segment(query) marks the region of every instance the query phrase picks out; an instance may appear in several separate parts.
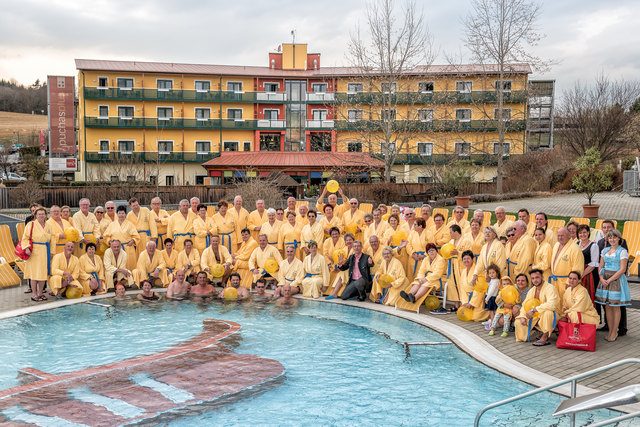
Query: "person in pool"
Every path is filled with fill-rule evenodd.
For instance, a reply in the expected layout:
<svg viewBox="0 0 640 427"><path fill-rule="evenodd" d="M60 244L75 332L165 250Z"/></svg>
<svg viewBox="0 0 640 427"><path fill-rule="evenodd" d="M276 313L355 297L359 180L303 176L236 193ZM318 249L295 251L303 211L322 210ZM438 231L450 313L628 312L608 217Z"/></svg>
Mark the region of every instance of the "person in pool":
<svg viewBox="0 0 640 427"><path fill-rule="evenodd" d="M298 305L298 300L292 297L291 286L286 284L282 286L281 293L282 296L276 302L276 306L290 306L294 307Z"/></svg>
<svg viewBox="0 0 640 427"><path fill-rule="evenodd" d="M167 299L178 300L183 300L188 297L191 286L185 279L185 274L184 270L177 270L173 281L168 287L166 295Z"/></svg>
<svg viewBox="0 0 640 427"><path fill-rule="evenodd" d="M256 283L255 287L256 289L256 294L252 296L253 301L254 300L261 301L270 300L271 296L270 295L266 293L266 281L264 278L260 278Z"/></svg>
<svg viewBox="0 0 640 427"><path fill-rule="evenodd" d="M201 270L196 277L196 285L190 288L189 295L192 297L196 297L205 298L214 296L216 291L213 285L209 284L207 273Z"/></svg>
<svg viewBox="0 0 640 427"><path fill-rule="evenodd" d="M237 295L237 300L243 300L249 298L249 290L243 287L240 287L241 279L240 275L237 273L232 273L229 277L229 284L228 286L236 288L238 296ZM217 296L224 299L224 287Z"/></svg>
<svg viewBox="0 0 640 427"><path fill-rule="evenodd" d="M116 292L115 300L123 301L128 299L129 301L130 297L126 295L126 289L123 283L122 282L118 282L115 286L115 294Z"/></svg>
<svg viewBox="0 0 640 427"><path fill-rule="evenodd" d="M160 299L160 295L158 293L151 290L152 286L151 282L148 280L143 280L141 284L142 288L142 293L137 295L137 299L141 301L156 301Z"/></svg>

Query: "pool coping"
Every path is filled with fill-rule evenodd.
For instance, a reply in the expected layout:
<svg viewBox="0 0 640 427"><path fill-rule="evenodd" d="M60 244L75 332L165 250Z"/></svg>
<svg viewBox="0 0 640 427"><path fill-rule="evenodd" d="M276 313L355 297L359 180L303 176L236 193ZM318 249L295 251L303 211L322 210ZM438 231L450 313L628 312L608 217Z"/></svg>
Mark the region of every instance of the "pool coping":
<svg viewBox="0 0 640 427"><path fill-rule="evenodd" d="M436 316L429 316L367 301L363 302L337 299L327 300L323 298L317 299L294 295L296 299L324 303L345 305L378 312L405 319L429 328L443 335L453 342L457 347L480 363L508 376L536 387L543 387L562 380L558 378L527 366L504 354L474 333ZM44 304L16 309L0 313L0 320L80 303L84 303L107 298L114 298L114 293L105 294L71 299L55 300ZM569 398L571 394L570 384L564 384L549 391ZM576 390L576 397L598 392L599 390L582 385L578 383ZM640 403L611 408L626 413L640 411ZM126 292L128 296L140 294L142 290L134 290ZM154 289L155 292L166 292L166 288Z"/></svg>

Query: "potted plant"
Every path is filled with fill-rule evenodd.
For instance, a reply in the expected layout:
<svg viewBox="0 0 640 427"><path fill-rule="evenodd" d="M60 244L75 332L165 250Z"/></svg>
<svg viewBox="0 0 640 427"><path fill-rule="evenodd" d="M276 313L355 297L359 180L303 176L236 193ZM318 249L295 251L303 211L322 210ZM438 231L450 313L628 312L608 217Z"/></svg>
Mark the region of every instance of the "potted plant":
<svg viewBox="0 0 640 427"><path fill-rule="evenodd" d="M475 172L474 168L462 161L458 161L444 170L441 180L442 191L446 197L454 196L456 201L456 205L465 208L469 208L470 197L467 192L469 191L469 185L472 183Z"/></svg>
<svg viewBox="0 0 640 427"><path fill-rule="evenodd" d="M612 165L603 165L601 161L601 154L596 148L590 148L585 153L574 162L574 166L577 172L572 179L573 187L578 191L584 193L589 203L582 205L585 218L598 218L598 213L599 205L593 203L593 199L596 193L609 189L613 184L612 176L614 172Z"/></svg>

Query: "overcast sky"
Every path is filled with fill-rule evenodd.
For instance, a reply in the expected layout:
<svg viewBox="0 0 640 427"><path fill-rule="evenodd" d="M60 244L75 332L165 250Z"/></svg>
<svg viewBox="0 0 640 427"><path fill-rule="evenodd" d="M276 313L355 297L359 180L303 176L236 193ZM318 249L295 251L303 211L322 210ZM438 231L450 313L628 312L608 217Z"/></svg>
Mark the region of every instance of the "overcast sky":
<svg viewBox="0 0 640 427"><path fill-rule="evenodd" d="M291 29L296 29L298 42L308 43L310 52L321 52L323 66L346 65L345 54L349 34L364 17L365 0L277 0L273 1L255 0L224 1L200 0L3 0L0 15L0 78L14 78L21 83L29 84L48 75L76 75L74 58L250 65L267 65L267 53L283 42L291 42ZM534 50L537 55L557 61L549 73L531 77L555 79L560 92L579 81L589 82L600 72L616 78L640 80L640 1L636 0L547 0L542 2L542 12L538 23L541 33L547 35ZM469 7L469 0L435 1L419 0L436 46L441 51L470 59L463 40L462 19ZM445 56L441 54L436 63L445 63Z"/></svg>

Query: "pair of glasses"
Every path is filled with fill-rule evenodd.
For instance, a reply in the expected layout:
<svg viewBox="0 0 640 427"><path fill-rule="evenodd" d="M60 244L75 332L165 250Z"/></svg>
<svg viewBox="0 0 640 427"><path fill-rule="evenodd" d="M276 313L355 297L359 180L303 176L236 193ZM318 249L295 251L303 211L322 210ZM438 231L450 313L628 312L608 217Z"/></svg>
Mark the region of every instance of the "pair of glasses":
<svg viewBox="0 0 640 427"><path fill-rule="evenodd" d="M115 208L113 207L108 207L105 209L109 210L113 210Z"/></svg>
<svg viewBox="0 0 640 427"><path fill-rule="evenodd" d="M104 214L104 212L103 211L100 211L96 212L96 214Z"/></svg>
<svg viewBox="0 0 640 427"><path fill-rule="evenodd" d="M415 214L411 213L406 213L405 216L412 216Z"/></svg>
<svg viewBox="0 0 640 427"><path fill-rule="evenodd" d="M514 234L508 234L507 237L513 237L516 235Z"/></svg>

